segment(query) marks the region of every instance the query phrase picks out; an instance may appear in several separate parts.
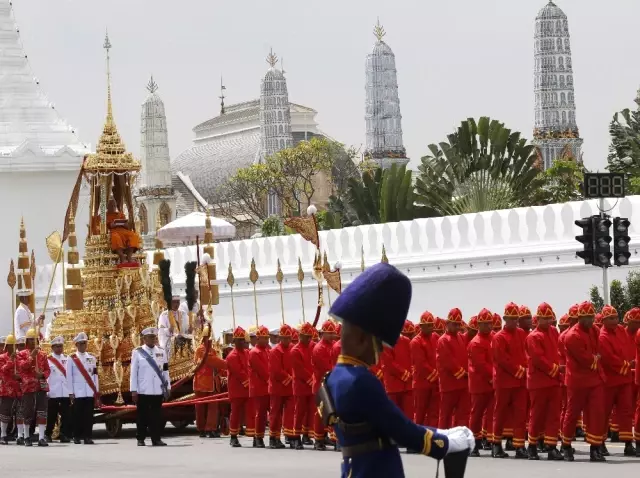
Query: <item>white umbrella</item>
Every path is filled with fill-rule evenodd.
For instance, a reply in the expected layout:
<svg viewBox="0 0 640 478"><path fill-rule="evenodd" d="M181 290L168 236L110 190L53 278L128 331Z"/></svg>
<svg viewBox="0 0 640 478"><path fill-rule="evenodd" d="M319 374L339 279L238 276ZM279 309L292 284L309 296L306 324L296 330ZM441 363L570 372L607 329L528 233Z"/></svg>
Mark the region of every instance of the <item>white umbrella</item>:
<svg viewBox="0 0 640 478"><path fill-rule="evenodd" d="M206 212L193 212L169 223L157 231L157 237L163 241L176 243L187 242L195 242L198 236L201 241L204 237L205 231ZM223 219L210 216L211 223L214 239L227 239L234 238L236 233L236 227Z"/></svg>

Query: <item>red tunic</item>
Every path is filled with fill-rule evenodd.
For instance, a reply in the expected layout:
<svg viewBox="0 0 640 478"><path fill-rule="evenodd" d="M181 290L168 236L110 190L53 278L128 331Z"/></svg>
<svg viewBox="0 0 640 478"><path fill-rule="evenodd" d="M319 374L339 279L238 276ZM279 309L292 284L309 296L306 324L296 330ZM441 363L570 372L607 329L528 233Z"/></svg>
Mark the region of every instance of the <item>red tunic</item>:
<svg viewBox="0 0 640 478"><path fill-rule="evenodd" d="M36 359L31 357L31 350L25 349L17 353L16 358L17 366L17 370L22 380L20 380L22 393L31 393L41 391L49 391L47 380L50 374L50 369L47 354L39 350ZM36 376L36 363L40 372L44 374L44 378L41 379Z"/></svg>
<svg viewBox="0 0 640 478"><path fill-rule="evenodd" d="M529 366L527 370L527 389L532 390L556 386L561 386L560 365L560 356L558 351L557 334L553 333L554 328L550 328L546 331L537 329L530 333L526 340L526 344L529 361Z"/></svg>
<svg viewBox="0 0 640 478"><path fill-rule="evenodd" d="M476 394L488 393L493 391L493 367L492 344L492 337L489 333L485 335L478 333L470 342L468 346L468 373L469 393Z"/></svg>
<svg viewBox="0 0 640 478"><path fill-rule="evenodd" d="M383 374L381 365L380 360L379 362L369 367L370 372L376 376L380 381L383 381Z"/></svg>
<svg viewBox="0 0 640 478"><path fill-rule="evenodd" d="M465 340L462 334L453 334L447 332L439 338L436 350L436 362L439 375L440 392L446 392L458 390L468 389L468 381L467 377L468 359Z"/></svg>
<svg viewBox="0 0 640 478"><path fill-rule="evenodd" d="M605 327L601 328L599 339L599 350L601 357L600 363L604 373L607 387L613 387L625 384L633 383L633 376L631 372L631 363L635 358L635 345L632 339L622 325L617 325L615 329L610 330Z"/></svg>
<svg viewBox="0 0 640 478"><path fill-rule="evenodd" d="M6 353L0 355L0 397L20 397L21 395L20 383L14 377L15 372L16 374L15 361Z"/></svg>
<svg viewBox="0 0 640 478"><path fill-rule="evenodd" d="M245 349L239 350L238 348L234 348L229 354L226 359L228 370L228 393L230 399L241 398L249 398L249 375L248 371L249 363L249 352Z"/></svg>
<svg viewBox="0 0 640 478"><path fill-rule="evenodd" d="M313 374L313 370L311 362L311 348L309 344L304 345L300 342L293 347L291 354L293 377L293 394L296 396L307 396L312 395Z"/></svg>
<svg viewBox="0 0 640 478"><path fill-rule="evenodd" d="M432 338L434 333L427 335L421 332L413 338L410 343L410 347L413 371L413 380L412 385L414 390L424 390L438 387L438 373L436 367L436 349Z"/></svg>
<svg viewBox="0 0 640 478"><path fill-rule="evenodd" d="M280 343L271 349L269 356L269 394L276 396L292 396L293 392L292 381L293 383L293 375L291 355L292 345L285 347Z"/></svg>
<svg viewBox="0 0 640 478"><path fill-rule="evenodd" d="M256 345L249 353L249 393L251 397L261 397L269 394L269 380L270 376L269 371L269 349L265 346Z"/></svg>
<svg viewBox="0 0 640 478"><path fill-rule="evenodd" d="M341 340L338 340L333 343L332 350L332 357L333 365L335 366L337 362L338 357L341 353Z"/></svg>
<svg viewBox="0 0 640 478"><path fill-rule="evenodd" d="M226 369L227 367L226 361L220 358L215 351L214 347L210 347L207 357L203 360L206 348L202 343L195 352L194 361L196 365L202 363L202 365L194 375L193 382L193 388L194 392L219 392L222 390L219 370Z"/></svg>
<svg viewBox="0 0 640 478"><path fill-rule="evenodd" d="M504 328L495 335L492 343L493 359L494 366L493 381L495 389L500 389L526 387L526 377L527 359L525 349L525 332L521 329L517 328L513 330Z"/></svg>
<svg viewBox="0 0 640 478"><path fill-rule="evenodd" d="M332 370L334 362L333 361L333 342L322 339L315 346L312 351L312 356L311 360L313 369L313 386L312 391L314 395L320 388L325 375Z"/></svg>
<svg viewBox="0 0 640 478"><path fill-rule="evenodd" d="M640 386L640 330L637 330L632 336L635 343L636 348L636 352L635 377L635 384ZM630 336L629 332L627 332Z"/></svg>
<svg viewBox="0 0 640 478"><path fill-rule="evenodd" d="M401 335L393 348L389 347L385 347L380 357L383 375L383 380L387 393L399 393L411 390L412 383L411 378L412 365L410 339Z"/></svg>
<svg viewBox="0 0 640 478"><path fill-rule="evenodd" d="M598 333L597 328L593 327L587 331L579 325L571 328L566 334L564 343L566 348L566 358L567 360L565 382L567 387L580 388L590 388L602 385L604 378L601 366L597 357L598 351Z"/></svg>

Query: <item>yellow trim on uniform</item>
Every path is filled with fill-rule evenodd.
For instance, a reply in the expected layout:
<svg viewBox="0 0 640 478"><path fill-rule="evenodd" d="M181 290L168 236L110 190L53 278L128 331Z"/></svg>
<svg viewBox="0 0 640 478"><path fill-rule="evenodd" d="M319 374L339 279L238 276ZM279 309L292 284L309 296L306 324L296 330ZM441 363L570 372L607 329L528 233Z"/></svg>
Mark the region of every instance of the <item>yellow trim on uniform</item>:
<svg viewBox="0 0 640 478"><path fill-rule="evenodd" d="M432 444L433 433L430 429L426 429L424 437L423 444L422 454L427 455L427 457L430 453Z"/></svg>
<svg viewBox="0 0 640 478"><path fill-rule="evenodd" d="M465 372L463 368L461 367L454 375L455 378L458 379L462 378L463 377Z"/></svg>
<svg viewBox="0 0 640 478"><path fill-rule="evenodd" d="M340 364L348 365L357 366L369 367L369 365L362 361L356 358L346 355L342 355L342 354L338 356L337 363Z"/></svg>

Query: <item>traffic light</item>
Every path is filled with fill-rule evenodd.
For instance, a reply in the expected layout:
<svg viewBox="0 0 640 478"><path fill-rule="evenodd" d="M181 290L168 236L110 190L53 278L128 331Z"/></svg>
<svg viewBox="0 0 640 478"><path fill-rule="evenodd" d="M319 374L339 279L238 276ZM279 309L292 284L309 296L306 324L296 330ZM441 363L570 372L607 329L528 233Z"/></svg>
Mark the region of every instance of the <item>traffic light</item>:
<svg viewBox="0 0 640 478"><path fill-rule="evenodd" d="M610 228L612 224L608 217L594 216L594 245L593 264L598 267L610 267L611 263L610 260L612 256L610 244L612 240L610 233Z"/></svg>
<svg viewBox="0 0 640 478"><path fill-rule="evenodd" d="M628 265L630 256L629 247L630 238L628 234L628 229L630 225L630 221L626 218L615 217L613 221L614 247L614 265L619 266Z"/></svg>
<svg viewBox="0 0 640 478"><path fill-rule="evenodd" d="M584 218L575 221L575 224L582 229L582 235L576 237L577 241L583 244L583 251L579 251L575 254L584 260L586 265L594 264L594 221L597 216L591 216L593 217Z"/></svg>

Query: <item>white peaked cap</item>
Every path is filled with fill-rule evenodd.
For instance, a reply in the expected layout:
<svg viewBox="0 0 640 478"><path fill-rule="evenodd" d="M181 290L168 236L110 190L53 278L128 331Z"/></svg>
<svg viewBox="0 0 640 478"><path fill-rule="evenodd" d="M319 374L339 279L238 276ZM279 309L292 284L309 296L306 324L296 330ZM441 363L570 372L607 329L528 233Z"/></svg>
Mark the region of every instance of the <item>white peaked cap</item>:
<svg viewBox="0 0 640 478"><path fill-rule="evenodd" d="M64 345L64 339L62 336L58 336L51 340L50 346L51 345ZM74 341L75 343L75 340Z"/></svg>
<svg viewBox="0 0 640 478"><path fill-rule="evenodd" d="M158 333L158 329L155 327L149 327L145 329L144 329L141 334L144 336L151 335L157 335Z"/></svg>
<svg viewBox="0 0 640 478"><path fill-rule="evenodd" d="M32 291L29 289L17 289L19 290L15 293L19 297L27 297L31 295Z"/></svg>
<svg viewBox="0 0 640 478"><path fill-rule="evenodd" d="M86 342L88 341L88 337L86 333L84 332L80 332L73 340L74 343L82 342Z"/></svg>

